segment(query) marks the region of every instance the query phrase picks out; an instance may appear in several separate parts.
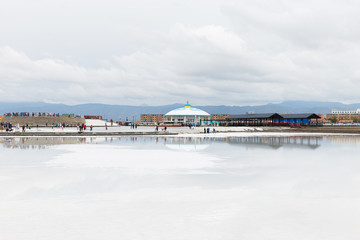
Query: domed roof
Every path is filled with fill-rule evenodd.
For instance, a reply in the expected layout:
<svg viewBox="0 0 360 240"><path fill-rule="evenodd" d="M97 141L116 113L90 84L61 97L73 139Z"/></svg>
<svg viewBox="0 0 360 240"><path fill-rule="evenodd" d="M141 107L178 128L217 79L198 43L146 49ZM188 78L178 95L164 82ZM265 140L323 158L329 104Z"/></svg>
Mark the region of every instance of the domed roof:
<svg viewBox="0 0 360 240"><path fill-rule="evenodd" d="M187 101L187 103L184 107L176 109L173 110L165 114L165 116L203 116L207 117L211 116L211 115L204 111L200 109L196 108L192 108L190 104Z"/></svg>

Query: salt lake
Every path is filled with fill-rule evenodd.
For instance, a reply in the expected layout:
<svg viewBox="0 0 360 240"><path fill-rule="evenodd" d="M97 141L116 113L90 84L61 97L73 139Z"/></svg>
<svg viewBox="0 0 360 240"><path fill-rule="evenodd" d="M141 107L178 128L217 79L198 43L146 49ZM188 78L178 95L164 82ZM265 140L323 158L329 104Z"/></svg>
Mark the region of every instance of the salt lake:
<svg viewBox="0 0 360 240"><path fill-rule="evenodd" d="M93 138L61 137L0 138L0 239L68 240L73 239L165 239L169 240L186 239L278 239L358 239L360 232L358 225L360 218L360 136L260 133L228 133L224 134L194 134L164 137L141 137Z"/></svg>

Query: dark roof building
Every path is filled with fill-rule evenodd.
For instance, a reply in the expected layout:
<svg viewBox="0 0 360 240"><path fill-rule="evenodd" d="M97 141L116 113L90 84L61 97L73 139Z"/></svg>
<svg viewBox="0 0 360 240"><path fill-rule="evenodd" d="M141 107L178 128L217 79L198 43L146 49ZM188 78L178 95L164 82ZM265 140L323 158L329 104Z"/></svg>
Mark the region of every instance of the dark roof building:
<svg viewBox="0 0 360 240"><path fill-rule="evenodd" d="M285 119L317 119L321 118L320 116L314 113L297 113L293 114L281 114L281 116Z"/></svg>
<svg viewBox="0 0 360 240"><path fill-rule="evenodd" d="M231 115L226 118L228 120L241 120L258 119L281 119L282 117L282 116L276 113L263 113L261 114L245 114Z"/></svg>
<svg viewBox="0 0 360 240"><path fill-rule="evenodd" d="M321 118L320 116L314 113L302 113L290 114L268 113L263 113L259 114L241 114L231 115L226 118L226 124L232 126L271 126L278 125L276 126L289 125L309 125L314 123L317 124L317 119Z"/></svg>

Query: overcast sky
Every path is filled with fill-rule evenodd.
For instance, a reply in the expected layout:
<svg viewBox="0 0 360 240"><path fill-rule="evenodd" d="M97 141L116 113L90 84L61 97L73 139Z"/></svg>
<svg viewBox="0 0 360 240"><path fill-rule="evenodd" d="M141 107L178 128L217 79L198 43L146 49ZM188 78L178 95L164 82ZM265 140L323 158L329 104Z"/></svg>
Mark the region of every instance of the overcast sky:
<svg viewBox="0 0 360 240"><path fill-rule="evenodd" d="M233 1L191 0L174 1L170 0L96 0L0 0L0 93L3 101L40 101L73 104L93 102L137 105L141 104L158 105L190 101L193 105L252 105L289 100L305 100L338 101L346 103L360 102L360 1L308 0L297 1L285 0L237 0Z"/></svg>

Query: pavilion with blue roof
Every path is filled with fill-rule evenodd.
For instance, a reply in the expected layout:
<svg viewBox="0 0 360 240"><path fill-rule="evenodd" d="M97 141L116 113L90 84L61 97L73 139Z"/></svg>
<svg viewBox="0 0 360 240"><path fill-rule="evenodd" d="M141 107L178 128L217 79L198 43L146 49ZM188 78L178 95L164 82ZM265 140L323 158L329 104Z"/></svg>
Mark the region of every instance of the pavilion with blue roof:
<svg viewBox="0 0 360 240"><path fill-rule="evenodd" d="M208 121L210 120L211 116L210 114L200 109L191 107L191 106L188 101L187 103L184 107L175 109L165 114L165 121L166 123L170 123L176 125L186 125L199 126L203 125Z"/></svg>

